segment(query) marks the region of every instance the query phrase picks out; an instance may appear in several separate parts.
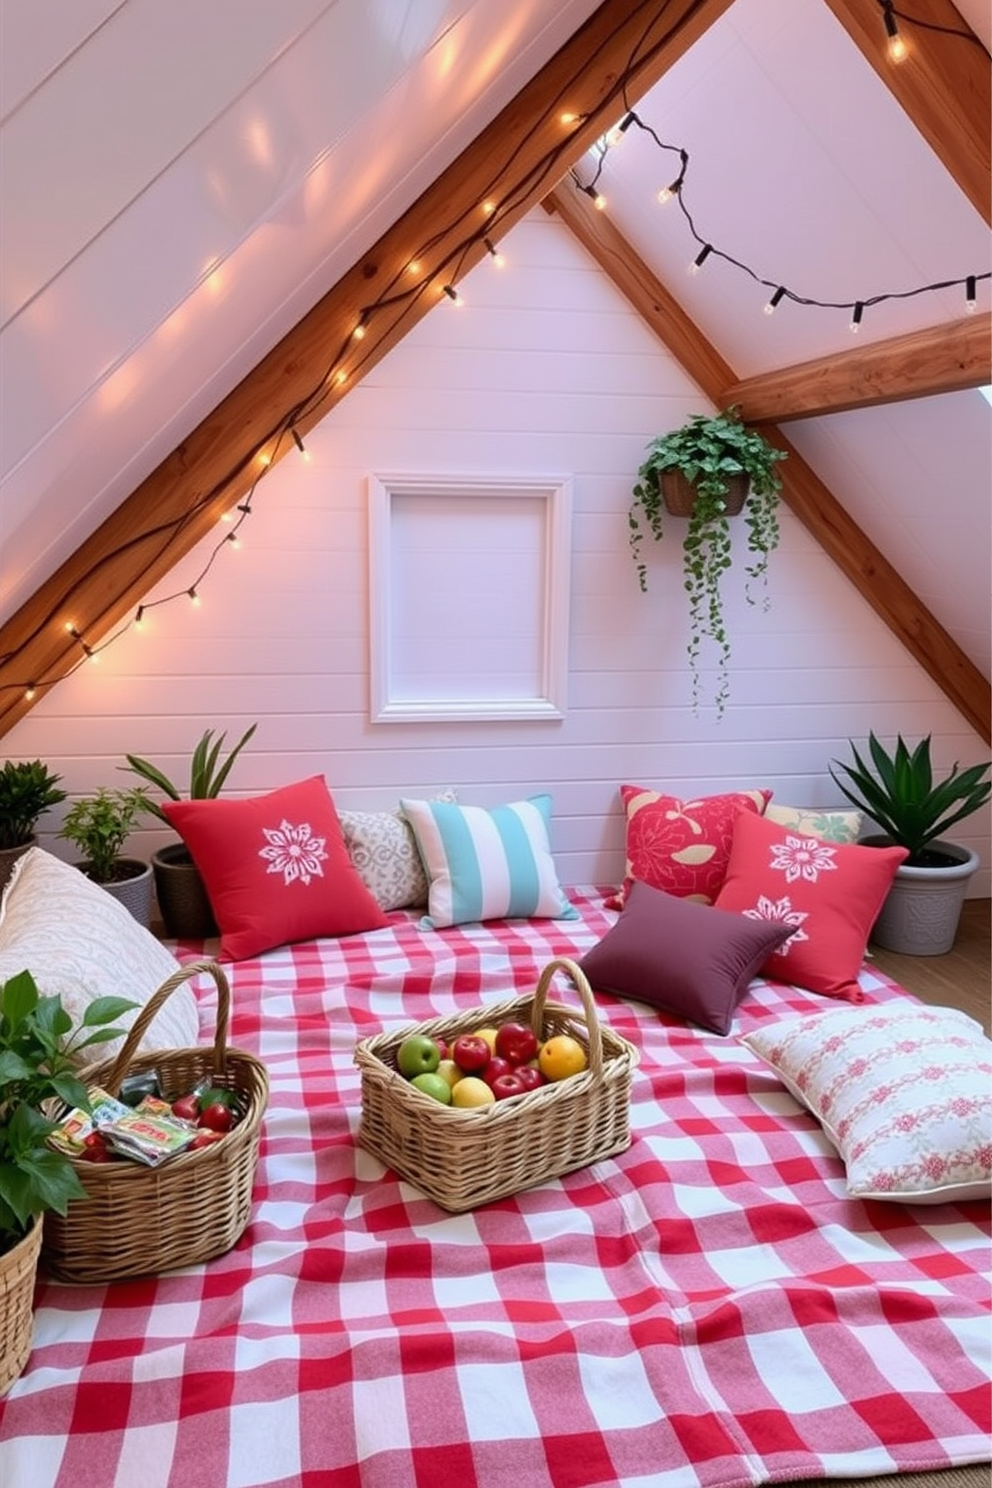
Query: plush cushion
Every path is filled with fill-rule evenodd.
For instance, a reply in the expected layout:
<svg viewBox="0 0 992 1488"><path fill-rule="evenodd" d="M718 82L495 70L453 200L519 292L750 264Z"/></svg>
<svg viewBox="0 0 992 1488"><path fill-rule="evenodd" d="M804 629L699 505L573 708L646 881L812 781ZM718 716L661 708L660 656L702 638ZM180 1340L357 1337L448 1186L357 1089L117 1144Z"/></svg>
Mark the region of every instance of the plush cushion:
<svg viewBox="0 0 992 1488"><path fill-rule="evenodd" d="M617 922L579 962L592 987L667 1009L689 1021L720 1034L729 1033L735 1010L762 962L790 933L785 925L753 920L748 917L673 896L641 882L633 882Z"/></svg>
<svg viewBox="0 0 992 1488"><path fill-rule="evenodd" d="M761 789L733 792L686 800L626 783L619 788L626 819L626 856L625 879L618 894L608 901L608 907L621 908L633 880L641 881L679 897L692 898L704 903L714 902L724 878L738 812L761 813L772 795L770 791Z"/></svg>
<svg viewBox="0 0 992 1488"><path fill-rule="evenodd" d="M855 810L846 810L792 807L772 801L767 805L763 814L770 820L799 834L845 844L857 843L861 831L863 819L861 813Z"/></svg>
<svg viewBox="0 0 992 1488"><path fill-rule="evenodd" d="M32 973L42 996L59 996L65 1010L77 1025L91 1000L105 996L124 997L142 1006L179 967L177 960L121 903L75 868L39 847L32 847L15 864L0 905L0 983L26 969ZM183 983L165 1000L142 1039L141 1050L191 1047L200 1043L198 1007L189 983ZM84 1064L117 1054L122 1038L94 1045L81 1056ZM123 1015L114 1025L129 1029L137 1015L138 1008Z"/></svg>
<svg viewBox="0 0 992 1488"><path fill-rule="evenodd" d="M762 920L783 922L792 927L792 934L768 960L762 970L768 977L822 994L861 1000L857 980L869 934L898 868L908 855L903 848L834 844L815 837L796 834L766 818L743 813L737 818L726 879L716 901L718 906Z"/></svg>
<svg viewBox="0 0 992 1488"><path fill-rule="evenodd" d="M427 905L428 882L412 830L401 811L354 811L341 809L338 813L345 843L352 861L363 881L383 911ZM455 793L450 790L438 793L438 800L455 801Z"/></svg>
<svg viewBox="0 0 992 1488"><path fill-rule="evenodd" d="M334 804L323 777L316 775L260 796L240 800L219 798L162 803L164 813L186 843L203 878L221 935L220 959L243 960L285 943L322 937L335 937L382 928L388 921L349 858Z"/></svg>
<svg viewBox="0 0 992 1488"><path fill-rule="evenodd" d="M551 796L540 794L491 809L437 801L402 799L400 805L412 829L429 879L428 914L421 923L427 928L441 928L455 924L498 918L577 918L577 912L561 888L550 849Z"/></svg>
<svg viewBox="0 0 992 1488"><path fill-rule="evenodd" d="M742 1042L769 1064L796 1099L814 1114L845 1163L848 1193L856 1197L927 1203L987 1198L992 1190L992 1045L977 1022L960 1011L899 1001L872 1007L836 1008L782 1021L745 1035Z"/></svg>

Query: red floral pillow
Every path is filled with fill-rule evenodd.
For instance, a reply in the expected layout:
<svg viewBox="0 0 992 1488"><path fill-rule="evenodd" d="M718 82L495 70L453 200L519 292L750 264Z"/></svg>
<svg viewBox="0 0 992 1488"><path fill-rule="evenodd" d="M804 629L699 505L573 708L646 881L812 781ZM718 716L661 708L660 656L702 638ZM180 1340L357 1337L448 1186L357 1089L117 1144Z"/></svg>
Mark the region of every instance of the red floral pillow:
<svg viewBox="0 0 992 1488"><path fill-rule="evenodd" d="M909 856L904 848L844 845L797 833L766 818L742 813L737 820L725 882L716 900L717 907L740 912L752 918L790 924L794 932L760 968L764 976L826 995L861 1002L862 996L857 980L869 935L899 866Z"/></svg>
<svg viewBox="0 0 992 1488"><path fill-rule="evenodd" d="M337 813L323 776L318 775L254 798L240 800L220 798L163 803L163 812L185 841L202 876L221 934L220 959L245 960L275 946L324 936L335 937L378 929L389 923L350 860Z"/></svg>
<svg viewBox="0 0 992 1488"><path fill-rule="evenodd" d="M641 881L681 898L689 898L708 905L714 902L723 883L731 848L735 820L741 811L760 815L771 798L771 790L755 789L685 800L638 786L622 785L619 790L626 815L626 858L625 879L619 893L607 902L609 908L621 909L633 880Z"/></svg>

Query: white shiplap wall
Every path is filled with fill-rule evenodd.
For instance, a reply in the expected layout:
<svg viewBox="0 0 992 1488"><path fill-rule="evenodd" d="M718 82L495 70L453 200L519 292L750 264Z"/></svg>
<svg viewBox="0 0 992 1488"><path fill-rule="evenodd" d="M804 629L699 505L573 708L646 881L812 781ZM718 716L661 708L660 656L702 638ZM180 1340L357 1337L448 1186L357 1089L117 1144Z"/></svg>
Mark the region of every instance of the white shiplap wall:
<svg viewBox="0 0 992 1488"><path fill-rule="evenodd" d="M742 563L729 575L728 610L733 647L730 705L723 720L691 712L679 541L649 547L649 594L641 595L627 545L626 513L631 483L649 438L707 404L557 220L535 211L504 241L507 266L481 265L463 282L464 308L442 302L307 439L310 464L291 454L259 484L240 551L224 548L202 585L199 609L182 598L149 610L144 632L131 631L50 694L6 738L8 756L45 758L75 794L131 780L118 769L127 751L150 757L184 781L190 748L206 726L227 730L230 741L254 718L260 728L231 778L231 794L252 794L322 771L341 806L380 806L451 784L464 800L492 804L543 788L555 796L553 848L564 881L613 883L623 871L623 830L616 787L627 780L688 795L766 784L782 802L825 806L842 803L826 765L872 729L884 736L933 734L937 766L986 758L983 744L786 510L771 570L769 614L744 604ZM366 478L370 471L570 475L573 481L569 709L562 721L372 725L369 720ZM987 812L952 833L978 848L984 864L971 893L990 894ZM183 591L201 575L215 545L204 543L149 599ZM143 853L169 839L147 830L130 844ZM70 845L48 836L45 845L70 858Z"/></svg>

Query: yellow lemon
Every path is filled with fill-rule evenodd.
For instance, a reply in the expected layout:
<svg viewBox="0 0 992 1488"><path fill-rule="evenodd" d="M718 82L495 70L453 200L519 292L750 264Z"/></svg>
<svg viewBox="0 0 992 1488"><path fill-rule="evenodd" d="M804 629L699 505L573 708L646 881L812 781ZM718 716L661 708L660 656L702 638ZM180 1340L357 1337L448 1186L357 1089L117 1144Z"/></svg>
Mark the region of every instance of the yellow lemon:
<svg viewBox="0 0 992 1488"><path fill-rule="evenodd" d="M538 1058L540 1070L547 1080L556 1082L587 1069L588 1062L585 1050L578 1040L568 1035L553 1035L542 1043Z"/></svg>
<svg viewBox="0 0 992 1488"><path fill-rule="evenodd" d="M474 1076L464 1076L451 1089L451 1106L463 1109L478 1108L495 1103L494 1091L481 1079Z"/></svg>
<svg viewBox="0 0 992 1488"><path fill-rule="evenodd" d="M496 1027L485 1027L476 1031L473 1036L481 1038L485 1040L489 1047L491 1055L494 1051L497 1032Z"/></svg>
<svg viewBox="0 0 992 1488"><path fill-rule="evenodd" d="M444 1079L452 1089L463 1077L462 1072L453 1059L442 1059L438 1064L436 1073Z"/></svg>

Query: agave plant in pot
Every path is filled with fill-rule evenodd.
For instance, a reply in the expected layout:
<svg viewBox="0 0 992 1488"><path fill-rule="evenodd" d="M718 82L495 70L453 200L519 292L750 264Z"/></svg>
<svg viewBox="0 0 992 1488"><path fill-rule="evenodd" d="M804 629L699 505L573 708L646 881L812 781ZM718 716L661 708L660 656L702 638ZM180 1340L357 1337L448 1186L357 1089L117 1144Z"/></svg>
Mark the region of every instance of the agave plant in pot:
<svg viewBox="0 0 992 1488"><path fill-rule="evenodd" d="M684 587L688 596L690 635L688 649L694 707L699 710L701 646L706 637L715 644L717 673L714 699L718 716L722 716L728 699L731 646L725 622L721 579L732 563L733 547L730 517L743 513L748 554L746 602L755 603L753 584L765 581L769 557L779 543L778 506L782 482L776 466L787 455L743 423L737 406L711 416L695 415L678 428L652 440L637 475L628 512L628 537L642 592L647 590L647 569L643 554L643 540L648 533L656 540L663 539L666 514L687 519L682 535Z"/></svg>
<svg viewBox="0 0 992 1488"><path fill-rule="evenodd" d="M15 861L36 842L36 824L47 809L64 801L67 794L60 786L61 776L53 773L42 760L18 761L6 760L0 770L0 892L10 877Z"/></svg>
<svg viewBox="0 0 992 1488"><path fill-rule="evenodd" d="M0 1396L11 1386L23 1369L31 1348L33 1325L33 1293L45 1212L65 1215L70 1200L87 1197L69 1158L49 1145L48 1138L55 1125L52 1114L60 1106L88 1108L88 1094L75 1071L84 1050L123 1034L123 1028L106 1026L136 1004L120 997L93 999L76 1030L57 996L41 996L31 972L24 970L0 985Z"/></svg>
<svg viewBox="0 0 992 1488"><path fill-rule="evenodd" d="M202 879L185 844L179 841L157 849L151 858L157 900L166 934L175 939L202 939L218 934L211 905ZM258 723L253 723L223 759L221 753L226 737L226 731L214 738L214 730L207 729L197 742L191 757L188 796L190 800L215 798L219 795L239 754L255 733ZM158 789L168 798L175 801L183 799L180 789L160 767L135 754L126 754L127 768ZM154 800L149 800L148 809L168 826L168 819Z"/></svg>
<svg viewBox="0 0 992 1488"><path fill-rule="evenodd" d="M909 853L899 869L870 937L880 947L905 954L923 956L944 954L953 947L968 883L979 865L978 855L970 847L950 842L942 834L980 809L992 794L992 782L987 778L992 762L961 768L957 762L941 780L934 780L930 734L910 748L900 735L890 751L870 732L866 759L851 742L853 765L833 760L829 772L845 797L883 830L862 839L866 845L900 845Z"/></svg>

